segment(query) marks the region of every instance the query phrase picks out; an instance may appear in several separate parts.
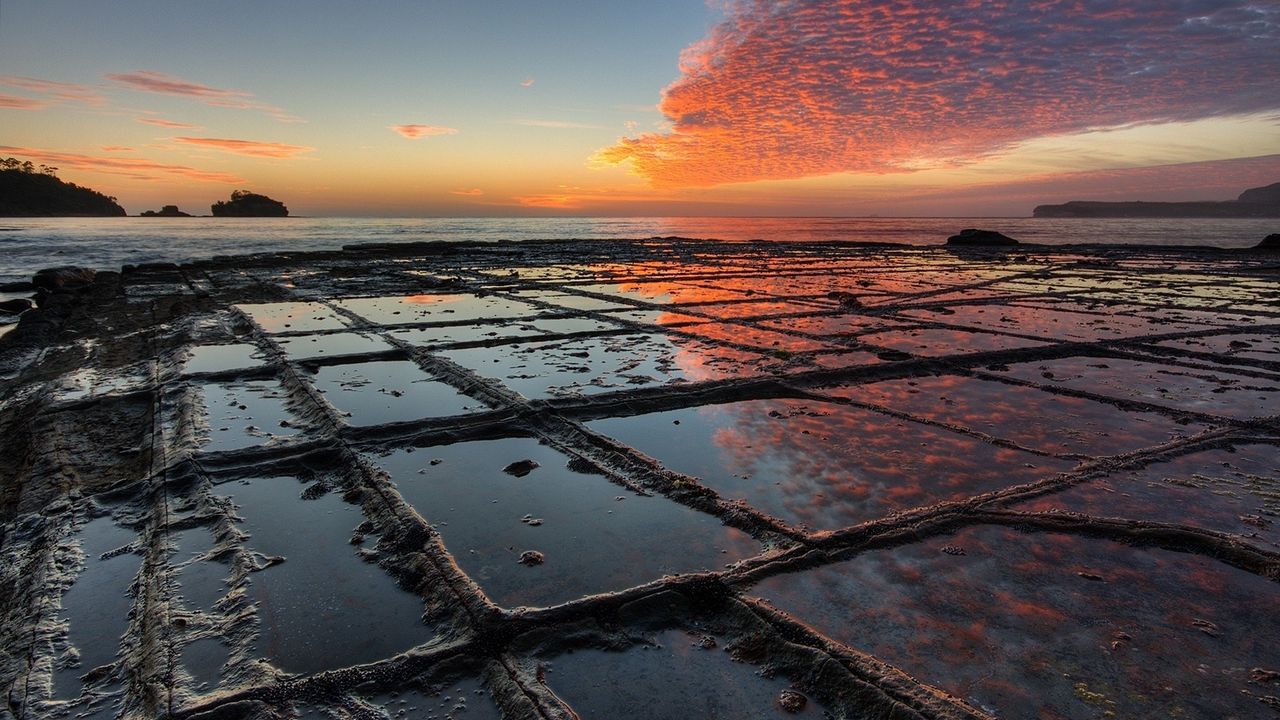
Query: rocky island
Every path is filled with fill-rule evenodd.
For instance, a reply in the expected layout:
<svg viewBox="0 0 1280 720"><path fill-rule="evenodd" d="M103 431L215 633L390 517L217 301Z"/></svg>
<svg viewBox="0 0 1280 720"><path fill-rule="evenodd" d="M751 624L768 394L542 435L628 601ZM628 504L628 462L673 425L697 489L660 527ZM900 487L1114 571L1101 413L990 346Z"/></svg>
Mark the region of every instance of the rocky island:
<svg viewBox="0 0 1280 720"><path fill-rule="evenodd" d="M159 212L149 210L141 213L139 217L191 217L190 214L182 211L175 205L164 205Z"/></svg>
<svg viewBox="0 0 1280 720"><path fill-rule="evenodd" d="M287 207L281 202L260 194L253 193L245 190L237 190L232 193L229 201L221 201L214 203L211 207L212 214L216 217L287 217L289 213Z"/></svg>
<svg viewBox="0 0 1280 720"><path fill-rule="evenodd" d="M1147 202L1141 201L1119 202L1087 201L1073 201L1057 205L1040 205L1034 209L1033 216L1047 218L1257 218L1280 217L1280 182L1268 186L1246 190L1234 201Z"/></svg>
<svg viewBox="0 0 1280 720"><path fill-rule="evenodd" d="M87 188L63 181L56 177L56 168L42 165L37 168L31 161L21 161L11 157L0 161L0 216L7 217L100 216L126 216L126 211L111 197Z"/></svg>

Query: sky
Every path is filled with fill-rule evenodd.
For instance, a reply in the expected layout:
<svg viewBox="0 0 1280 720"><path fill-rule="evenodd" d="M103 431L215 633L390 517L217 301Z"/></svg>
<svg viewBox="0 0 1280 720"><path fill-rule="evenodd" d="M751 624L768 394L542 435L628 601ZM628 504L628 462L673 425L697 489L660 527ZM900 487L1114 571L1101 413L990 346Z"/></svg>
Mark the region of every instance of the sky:
<svg viewBox="0 0 1280 720"><path fill-rule="evenodd" d="M192 2L0 0L0 154L56 167L61 178L114 195L131 214L173 203L197 215L238 188L284 200L294 215L392 217L562 215L1027 216L1036 204L1074 200L1226 200L1249 187L1280 181L1280 0L909 0L557 2L225 1Z"/></svg>

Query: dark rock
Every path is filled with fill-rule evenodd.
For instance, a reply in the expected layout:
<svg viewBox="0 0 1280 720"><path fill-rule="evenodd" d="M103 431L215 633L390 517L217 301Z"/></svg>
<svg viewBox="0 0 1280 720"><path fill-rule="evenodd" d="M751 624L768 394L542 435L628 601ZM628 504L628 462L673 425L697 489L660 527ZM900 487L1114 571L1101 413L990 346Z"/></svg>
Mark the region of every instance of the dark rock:
<svg viewBox="0 0 1280 720"><path fill-rule="evenodd" d="M191 215L182 211L175 205L164 205L160 211L145 211L140 214L141 217L191 217Z"/></svg>
<svg viewBox="0 0 1280 720"><path fill-rule="evenodd" d="M996 231L969 228L961 230L959 234L950 236L945 243L950 246L1005 246L1018 245L1019 241Z"/></svg>
<svg viewBox="0 0 1280 720"><path fill-rule="evenodd" d="M778 701L779 706L785 711L789 713L798 713L804 710L807 704L807 697L803 694L794 690L787 689L782 691L779 696Z"/></svg>
<svg viewBox="0 0 1280 720"><path fill-rule="evenodd" d="M1 301L0 302L0 313L13 315L17 315L30 309L33 305L29 299L21 298Z"/></svg>
<svg viewBox="0 0 1280 720"><path fill-rule="evenodd" d="M53 292L86 286L92 283L96 275L96 271L91 269L72 266L43 269L37 272L33 279L34 286L38 289Z"/></svg>
<svg viewBox="0 0 1280 720"><path fill-rule="evenodd" d="M1252 248L1256 250L1280 250L1280 233L1272 233L1265 238L1258 244Z"/></svg>
<svg viewBox="0 0 1280 720"><path fill-rule="evenodd" d="M0 292L24 292L33 291L35 288L34 284L28 281L19 281L10 283L0 284Z"/></svg>
<svg viewBox="0 0 1280 720"><path fill-rule="evenodd" d="M503 472L516 477L523 477L529 474L533 470L540 466L535 460L528 459L517 461L512 463L503 468Z"/></svg>
<svg viewBox="0 0 1280 720"><path fill-rule="evenodd" d="M828 293L827 298L838 302L841 306L848 307L857 307L861 304L859 298L852 293L841 291L833 291Z"/></svg>
<svg viewBox="0 0 1280 720"><path fill-rule="evenodd" d="M530 550L522 552L518 561L521 564L528 566L534 566L543 564L545 560L544 554L538 551Z"/></svg>

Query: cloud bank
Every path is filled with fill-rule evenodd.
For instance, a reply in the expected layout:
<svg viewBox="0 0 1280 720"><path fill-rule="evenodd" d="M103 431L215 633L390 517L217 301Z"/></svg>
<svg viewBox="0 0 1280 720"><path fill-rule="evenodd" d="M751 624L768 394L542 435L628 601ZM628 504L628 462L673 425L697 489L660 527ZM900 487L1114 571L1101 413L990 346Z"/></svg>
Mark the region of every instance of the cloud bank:
<svg viewBox="0 0 1280 720"><path fill-rule="evenodd" d="M937 4L914 0L842 0L812 1L730 0L725 20L681 55L681 77L664 90L660 106L671 130L625 138L596 155L607 163L627 162L657 187L703 186L767 179L786 179L842 172L897 172L967 163L1037 137L1140 123L1183 121L1280 109L1280 3L1237 0L965 0Z"/></svg>
<svg viewBox="0 0 1280 720"><path fill-rule="evenodd" d="M42 101L75 102L97 107L106 106L106 98L94 87L77 83L62 82L22 76L0 75L0 84L19 88L42 95L41 107L48 103Z"/></svg>
<svg viewBox="0 0 1280 720"><path fill-rule="evenodd" d="M27 147L0 146L0 153L29 158L64 169L69 168L124 176L135 180L150 181L169 179L174 176L200 181L234 184L245 183L244 179L229 173L202 170L188 166L165 164L139 158L104 157Z"/></svg>
<svg viewBox="0 0 1280 720"><path fill-rule="evenodd" d="M37 100L29 98L0 93L0 108L26 110L38 110L46 107L47 103Z"/></svg>

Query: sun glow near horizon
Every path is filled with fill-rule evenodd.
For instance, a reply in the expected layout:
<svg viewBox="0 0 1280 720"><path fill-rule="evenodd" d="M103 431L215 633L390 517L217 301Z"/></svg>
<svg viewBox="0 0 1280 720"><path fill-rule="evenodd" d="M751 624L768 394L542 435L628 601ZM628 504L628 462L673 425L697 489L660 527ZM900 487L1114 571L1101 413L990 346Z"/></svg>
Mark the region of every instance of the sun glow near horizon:
<svg viewBox="0 0 1280 720"><path fill-rule="evenodd" d="M1246 187L1280 180L1280 4L1224 1L1192 12L1179 3L1139 2L1082 12L1075 3L929 5L898 0L774 3L742 1L713 6L668 1L637 15L622 7L509 8L479 4L439 9L382 9L357 17L338 3L320 3L283 36L269 30L285 13L213 23L206 8L155 8L141 3L93 9L64 2L9 2L0 35L0 115L6 123L0 153L56 166L63 178L117 196L131 213L175 203L196 214L237 187L267 192L301 215L689 215L1028 214L1034 204L1079 199L1229 199Z"/></svg>

